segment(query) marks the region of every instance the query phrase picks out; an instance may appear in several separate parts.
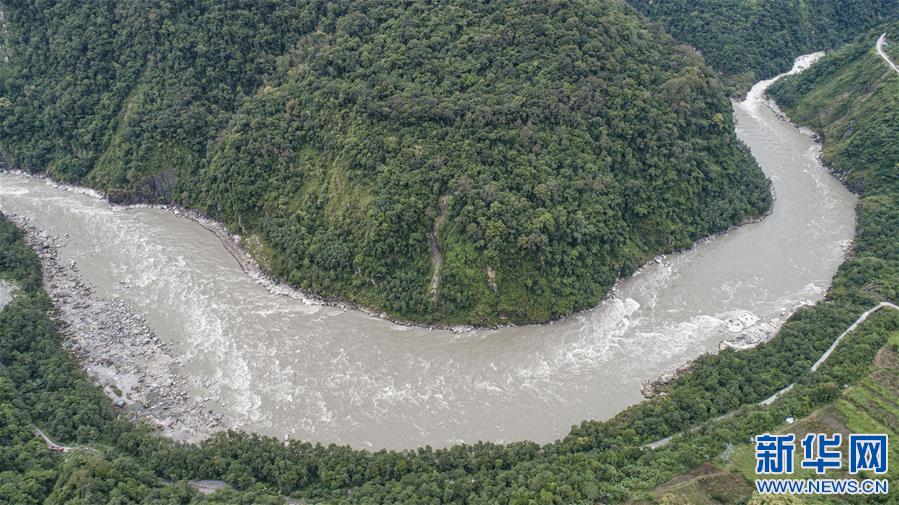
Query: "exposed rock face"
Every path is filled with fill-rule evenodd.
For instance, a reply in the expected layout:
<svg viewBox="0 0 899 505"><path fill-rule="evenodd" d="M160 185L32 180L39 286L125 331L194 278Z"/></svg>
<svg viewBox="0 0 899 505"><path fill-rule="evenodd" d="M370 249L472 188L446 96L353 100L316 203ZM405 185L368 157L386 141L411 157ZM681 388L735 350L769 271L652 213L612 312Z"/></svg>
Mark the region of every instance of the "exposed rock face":
<svg viewBox="0 0 899 505"><path fill-rule="evenodd" d="M179 361L164 342L157 337L144 319L124 300L101 298L83 281L74 260L64 264L59 259L58 250L65 238L48 234L28 224L24 217L12 215L11 219L26 232L26 239L41 260L44 288L56 306L64 347L76 356L82 368L98 382L113 400L122 400L124 410L132 419L144 421L160 428L165 435L178 440L192 442L204 439L216 432L228 429L232 422L204 408L201 403L187 394L188 382L176 373Z"/></svg>
<svg viewBox="0 0 899 505"><path fill-rule="evenodd" d="M7 42L8 36L8 31L5 10L2 4L0 4L0 64L8 63L10 58L9 45Z"/></svg>
<svg viewBox="0 0 899 505"><path fill-rule="evenodd" d="M677 379L683 374L689 371L692 367L692 363L675 370L674 372L668 373L661 376L653 381L642 384L641 389L641 393L645 399L649 399L666 395L666 389Z"/></svg>
<svg viewBox="0 0 899 505"><path fill-rule="evenodd" d="M7 281L0 280L0 310L13 299L12 298L15 287L6 282Z"/></svg>

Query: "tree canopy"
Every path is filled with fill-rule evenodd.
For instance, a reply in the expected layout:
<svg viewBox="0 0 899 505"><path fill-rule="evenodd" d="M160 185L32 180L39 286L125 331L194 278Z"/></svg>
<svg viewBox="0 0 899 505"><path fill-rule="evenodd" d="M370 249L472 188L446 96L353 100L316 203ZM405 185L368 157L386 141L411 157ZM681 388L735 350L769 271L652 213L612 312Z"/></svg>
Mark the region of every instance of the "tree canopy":
<svg viewBox="0 0 899 505"><path fill-rule="evenodd" d="M619 276L628 274L654 255L690 245L693 241L766 212L771 200L766 179L734 135L731 108L717 79L701 59L622 4L611 0L402 2L358 1L324 2L78 2L74 1L8 2L9 62L0 84L0 150L13 165L102 189L117 201L171 201L204 210L250 241L263 264L291 283L324 296L345 299L414 320L481 323L543 321L595 305Z"/></svg>
<svg viewBox="0 0 899 505"><path fill-rule="evenodd" d="M721 73L729 92L735 95L745 93L754 82L772 77L790 69L794 58L802 54L835 48L873 27L899 18L899 3L893 0L774 0L752 1L718 0L628 0L636 9L663 25L672 36L697 48L708 63Z"/></svg>
<svg viewBox="0 0 899 505"><path fill-rule="evenodd" d="M896 245L899 195L892 144L866 143L846 130L853 127L894 143L899 135L877 132L896 128L899 122L884 120L896 111L898 77L872 52L874 38L868 37L822 60L806 74L792 77L772 89L796 120L835 125L826 129L825 154L843 170L860 195L858 234L852 257L839 269L826 300L795 312L774 339L750 350L704 356L665 390L667 394L634 406L607 422L585 420L558 441L541 446L527 441L509 444L476 443L435 450L429 447L406 451L370 451L269 438L243 433L224 433L197 445L179 445L123 418L63 348L51 314L52 305L41 288L39 263L11 222L0 217L0 276L21 288L0 313L0 503L43 504L284 504L286 494L325 503L370 503L563 504L626 503L649 498L654 487L718 455L727 447L780 425L785 416L802 416L838 397L842 386L859 380L889 335L899 332L899 315L893 312L875 314L843 341L823 367L811 375L807 368L860 313L882 300L896 301L899 290L899 259ZM237 489L205 497L186 485L183 479L223 479ZM31 430L37 425L59 442L95 449L64 454L51 453ZM755 403L794 381L798 385L768 408ZM683 432L661 449L647 450L643 444ZM731 411L733 416L690 430ZM821 100L840 106L824 111Z"/></svg>

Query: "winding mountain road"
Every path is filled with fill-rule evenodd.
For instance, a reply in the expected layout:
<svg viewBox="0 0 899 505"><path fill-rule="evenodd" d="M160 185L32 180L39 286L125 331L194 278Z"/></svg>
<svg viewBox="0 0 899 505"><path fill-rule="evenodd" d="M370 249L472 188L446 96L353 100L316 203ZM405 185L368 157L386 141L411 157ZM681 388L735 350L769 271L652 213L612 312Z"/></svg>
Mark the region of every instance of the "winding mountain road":
<svg viewBox="0 0 899 505"><path fill-rule="evenodd" d="M69 452L73 450L73 448L57 444L50 439L41 429L35 427L34 433L42 439L50 450L57 452Z"/></svg>
<svg viewBox="0 0 899 505"><path fill-rule="evenodd" d="M854 330L872 314L884 308L899 310L899 306L889 302L882 302L866 311L862 314L845 330L810 368L810 372L815 372L831 355L842 340L850 333ZM643 448L654 449L665 446L674 438L682 434L691 433L696 431L706 424L704 423L688 430L644 445ZM771 396L759 402L758 406L768 406L795 387L796 383L791 383ZM712 423L732 417L736 411L728 413L711 420Z"/></svg>
<svg viewBox="0 0 899 505"><path fill-rule="evenodd" d="M815 372L826 361L846 335L854 330L872 314L884 308L899 310L899 306L888 302L882 302L863 313L856 321L845 330L810 368L810 372ZM879 37L875 45L877 53L893 70L899 73L899 68L889 57L882 47L886 41L886 32ZM691 433L696 431L706 423L691 429L644 445L643 448L654 449L665 446L674 438L685 433ZM757 404L761 406L768 406L795 387L795 383L792 383ZM735 411L710 420L712 423L734 416Z"/></svg>
<svg viewBox="0 0 899 505"><path fill-rule="evenodd" d="M876 44L876 49L878 53L885 62L895 71L899 74L899 68L889 57L883 49L883 45L885 42L886 37L886 33L883 33L879 38Z"/></svg>

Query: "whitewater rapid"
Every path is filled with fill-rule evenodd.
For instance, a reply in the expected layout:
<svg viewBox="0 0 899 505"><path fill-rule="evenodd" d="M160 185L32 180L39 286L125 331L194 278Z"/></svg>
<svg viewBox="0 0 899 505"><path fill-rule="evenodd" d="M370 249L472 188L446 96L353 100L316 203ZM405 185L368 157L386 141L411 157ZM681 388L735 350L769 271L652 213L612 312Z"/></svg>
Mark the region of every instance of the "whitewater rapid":
<svg viewBox="0 0 899 505"><path fill-rule="evenodd" d="M65 190L39 179L0 173L0 211L25 216L33 226L55 234L69 234L59 252L61 261L75 261L85 281L94 287L96 296L122 299L137 310L176 356L190 396L206 409L225 415L236 428L269 435L366 448L408 448L427 444L438 447L460 442L532 440L544 442L556 439L584 419L604 419L641 400L640 386L729 341L746 346L769 338L797 306L821 299L853 238L855 198L818 163L816 144L764 106L764 81L751 90L746 101L734 104L737 132L771 180L777 198L772 213L763 220L699 243L689 251L660 257L617 285L612 295L595 308L551 324L455 332L397 325L356 311L320 305L305 298L276 295L246 273L214 234L196 222L162 209L113 207L92 192ZM796 70L806 65L813 56L798 60ZM118 364L126 375L128 364Z"/></svg>

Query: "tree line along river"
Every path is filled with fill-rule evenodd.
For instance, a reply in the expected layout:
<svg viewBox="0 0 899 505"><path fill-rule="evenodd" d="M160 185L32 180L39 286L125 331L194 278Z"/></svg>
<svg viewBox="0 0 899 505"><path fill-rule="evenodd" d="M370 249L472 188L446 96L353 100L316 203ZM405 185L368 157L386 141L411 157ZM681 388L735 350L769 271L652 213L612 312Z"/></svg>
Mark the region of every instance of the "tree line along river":
<svg viewBox="0 0 899 505"><path fill-rule="evenodd" d="M855 198L818 163L813 140L777 117L762 101L767 81L757 84L745 101L734 104L738 137L747 144L772 183L776 198L772 213L764 219L697 244L691 250L658 258L618 285L611 296L593 309L550 324L456 332L398 325L360 312L323 305L299 297L276 294L246 274L219 239L204 226L167 210L150 208L116 208L89 192L59 188L40 179L0 173L0 211L26 217L35 228L66 237L58 251L61 263L73 263L97 297L122 299L142 316L177 359L175 373L184 378L184 393L199 406L225 416L225 426L276 436L370 448L406 448L429 444L437 448L459 442L533 440L541 443L560 437L583 419L606 419L641 399L641 385L729 342L739 347L769 338L798 305L821 299L853 236ZM143 363L114 361L97 379L138 396L153 384L134 384Z"/></svg>

